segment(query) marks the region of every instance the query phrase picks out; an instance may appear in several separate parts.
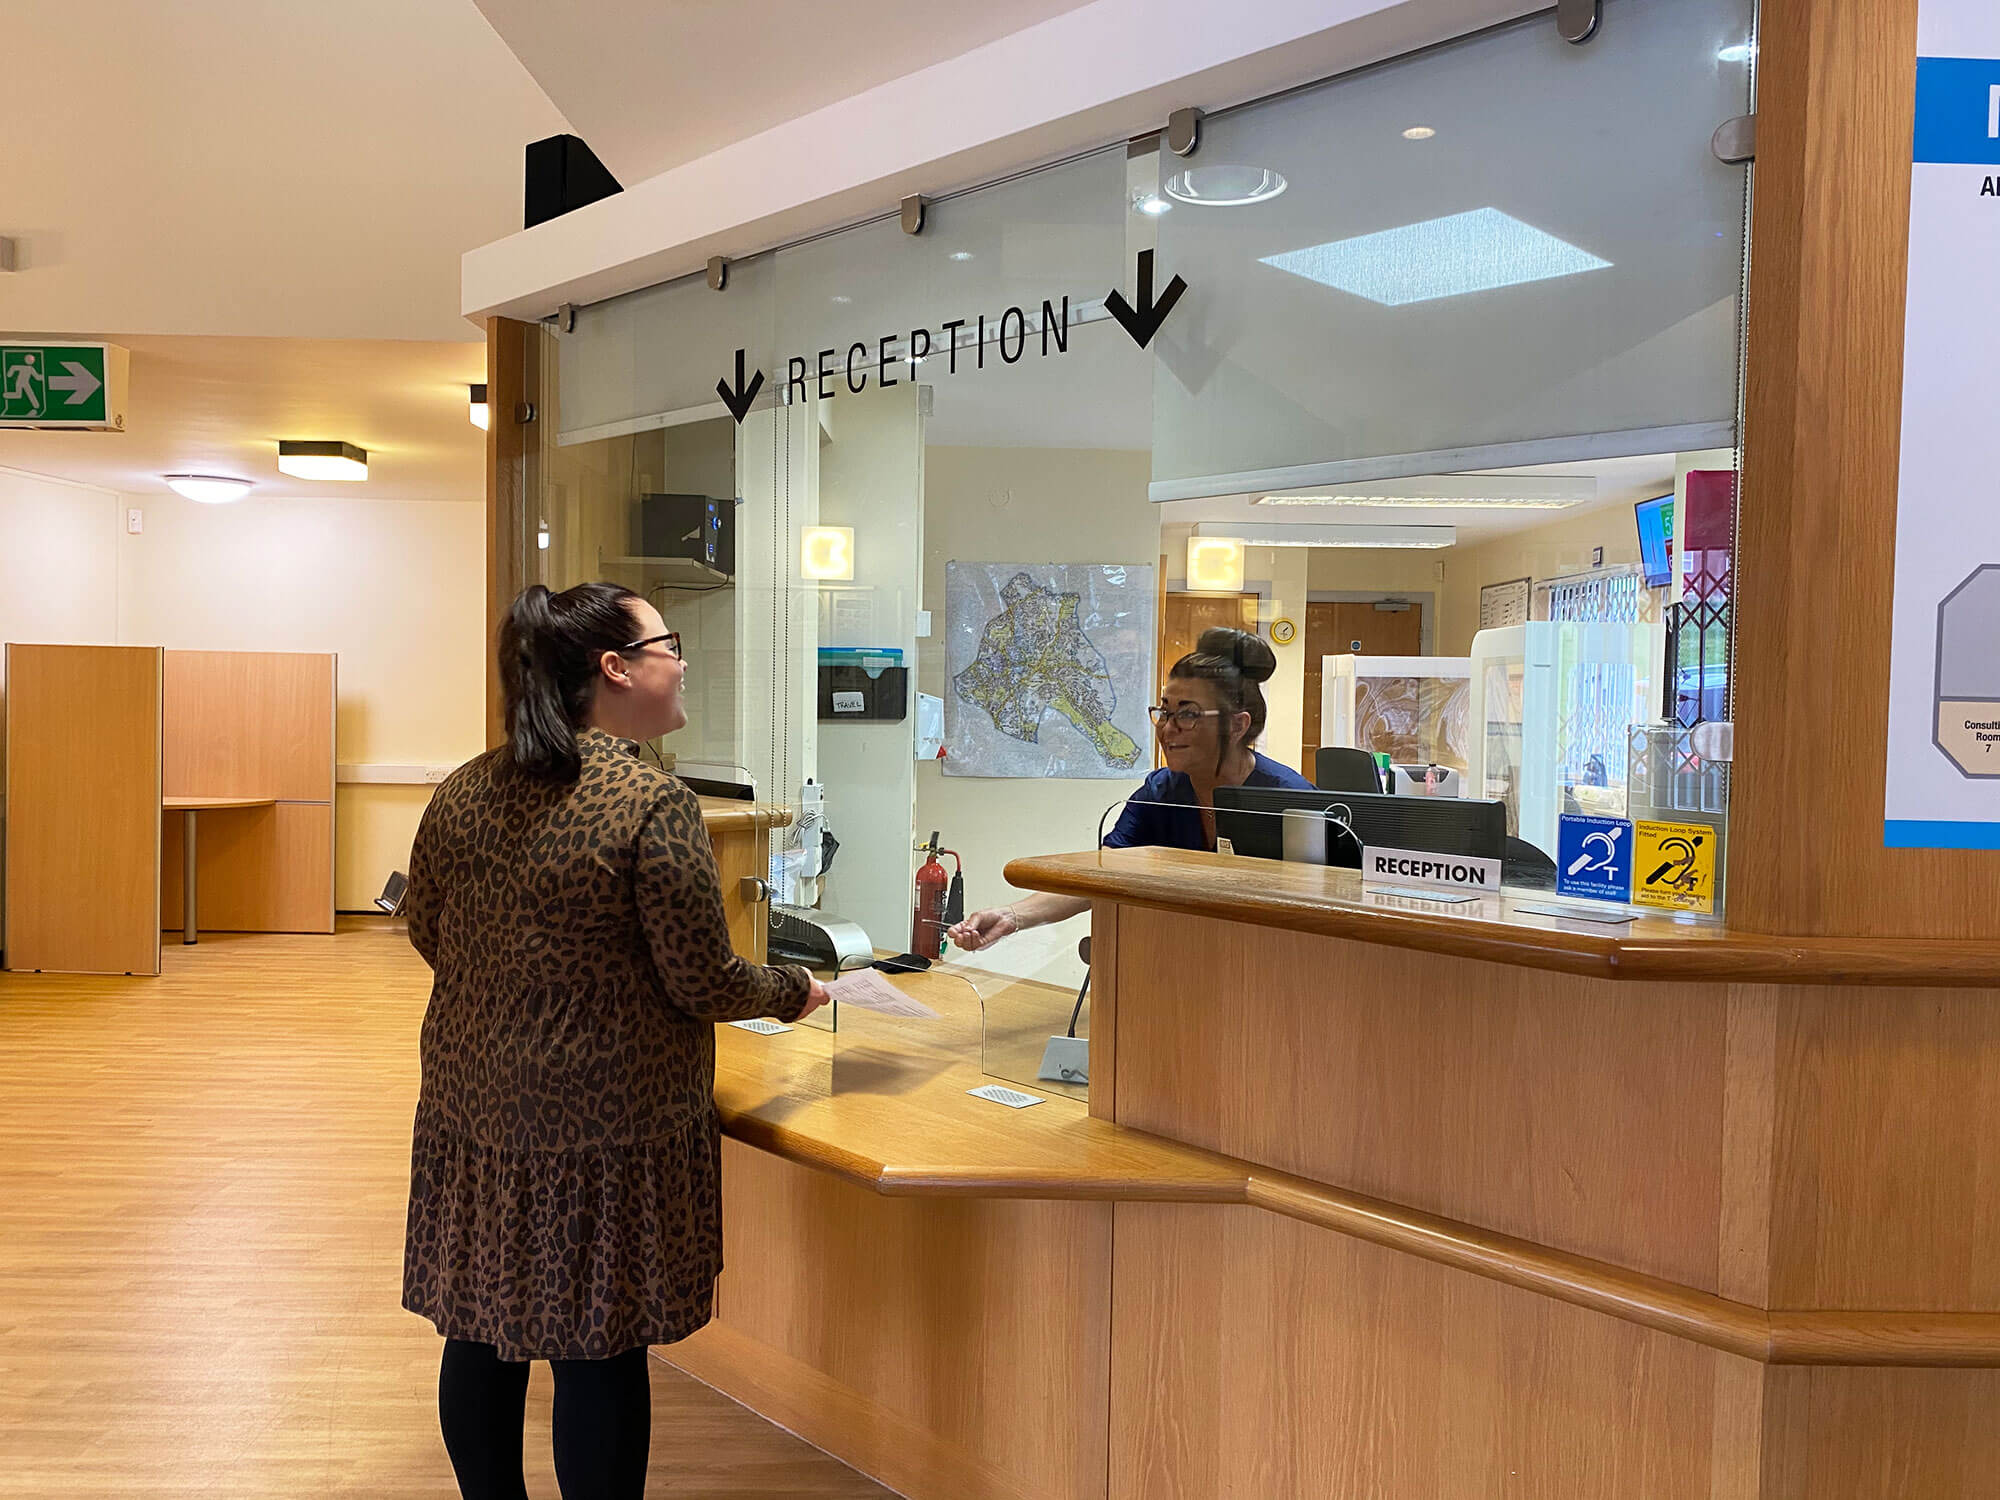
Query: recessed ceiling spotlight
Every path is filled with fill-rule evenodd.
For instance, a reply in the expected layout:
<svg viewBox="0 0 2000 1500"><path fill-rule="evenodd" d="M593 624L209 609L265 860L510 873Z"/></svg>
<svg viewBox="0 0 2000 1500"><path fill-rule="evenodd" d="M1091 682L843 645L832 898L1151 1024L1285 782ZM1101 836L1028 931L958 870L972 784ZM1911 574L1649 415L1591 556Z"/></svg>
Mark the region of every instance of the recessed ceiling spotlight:
<svg viewBox="0 0 2000 1500"><path fill-rule="evenodd" d="M1274 198L1286 191L1287 181L1280 173L1266 168L1222 164L1188 168L1171 176L1163 185L1165 193L1175 201L1204 206L1246 206Z"/></svg>
<svg viewBox="0 0 2000 1500"><path fill-rule="evenodd" d="M1133 207L1137 212L1156 217L1170 211L1172 205L1157 193L1149 190L1143 190L1133 195Z"/></svg>
<svg viewBox="0 0 2000 1500"><path fill-rule="evenodd" d="M278 466L280 471L295 478L314 481L364 481L368 475L366 450L345 441L320 441L280 440Z"/></svg>
<svg viewBox="0 0 2000 1500"><path fill-rule="evenodd" d="M1716 56L1719 61L1730 63L1743 63L1754 59L1757 54L1756 44L1747 42L1726 46L1718 50Z"/></svg>
<svg viewBox="0 0 2000 1500"><path fill-rule="evenodd" d="M1407 128L1402 133L1403 138L1412 141L1422 141L1432 139L1437 133L1435 129L1428 126L1419 125Z"/></svg>
<svg viewBox="0 0 2000 1500"><path fill-rule="evenodd" d="M950 253L949 258L956 262L962 262L969 261L974 258L974 253L966 250L959 250Z"/></svg>
<svg viewBox="0 0 2000 1500"><path fill-rule="evenodd" d="M208 504L228 503L241 499L252 487L252 481L231 477L185 474L163 475L165 483L175 492L192 501Z"/></svg>
<svg viewBox="0 0 2000 1500"><path fill-rule="evenodd" d="M851 296L844 294L834 294L830 299L833 303L841 305L850 304L853 300Z"/></svg>

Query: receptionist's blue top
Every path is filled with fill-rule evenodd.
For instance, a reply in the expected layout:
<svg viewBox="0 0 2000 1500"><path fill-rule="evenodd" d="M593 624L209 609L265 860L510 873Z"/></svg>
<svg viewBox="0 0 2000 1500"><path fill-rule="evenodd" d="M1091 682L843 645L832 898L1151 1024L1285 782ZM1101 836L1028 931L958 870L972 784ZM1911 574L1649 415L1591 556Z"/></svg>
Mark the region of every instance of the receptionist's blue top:
<svg viewBox="0 0 2000 1500"><path fill-rule="evenodd" d="M1210 848L1205 837L1192 783L1186 775L1163 768L1154 771L1128 800L1111 832L1103 839L1106 847L1154 846L1198 850ZM1253 770L1243 784L1250 787L1313 790L1313 784L1289 767L1255 753Z"/></svg>

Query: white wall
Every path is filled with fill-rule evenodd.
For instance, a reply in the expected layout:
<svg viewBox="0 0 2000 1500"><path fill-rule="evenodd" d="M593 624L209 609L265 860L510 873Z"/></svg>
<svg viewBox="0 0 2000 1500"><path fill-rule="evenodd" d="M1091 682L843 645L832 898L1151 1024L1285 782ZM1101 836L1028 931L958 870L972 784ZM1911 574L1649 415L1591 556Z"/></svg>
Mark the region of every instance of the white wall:
<svg viewBox="0 0 2000 1500"><path fill-rule="evenodd" d="M937 621L933 637L919 646L920 690L942 697L947 669L943 643L946 562L1118 562L1157 565L1159 540L1158 510L1146 499L1151 462L1146 452L932 446L926 450L924 603ZM1093 848L1104 809L1127 795L1140 780L946 779L936 762L918 766L916 827L925 837L934 827L965 858L967 910L1000 905L1022 894L1008 887L1001 870L1014 857ZM1075 942L1089 930L1086 918L1014 937L979 958L980 967L1063 983L1081 980Z"/></svg>
<svg viewBox="0 0 2000 1500"><path fill-rule="evenodd" d="M179 649L330 651L338 654L337 758L343 763L456 763L481 752L484 732L484 502L409 502L288 499L209 508L170 494L124 496L0 472L0 639L159 645ZM335 904L342 910L367 909L391 869L406 868L410 841L430 794L425 787L354 785L337 789ZM132 505L144 511L144 533L126 535L123 514Z"/></svg>
<svg viewBox="0 0 2000 1500"><path fill-rule="evenodd" d="M920 386L907 384L829 403L830 441L820 451L819 522L854 529L854 580L819 587L820 644L901 648L908 664L916 660L915 620L923 565L925 470ZM826 791L828 819L842 846L822 891L823 909L859 923L878 949L904 952L911 934L915 689L911 689L906 718L896 722L843 723L835 720L819 724L817 767Z"/></svg>

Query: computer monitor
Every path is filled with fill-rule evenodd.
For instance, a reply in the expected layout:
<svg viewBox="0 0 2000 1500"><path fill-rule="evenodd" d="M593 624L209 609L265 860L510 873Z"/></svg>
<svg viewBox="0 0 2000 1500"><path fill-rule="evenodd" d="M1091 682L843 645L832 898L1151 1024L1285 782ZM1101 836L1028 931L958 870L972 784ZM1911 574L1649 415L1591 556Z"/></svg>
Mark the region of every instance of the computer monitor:
<svg viewBox="0 0 2000 1500"><path fill-rule="evenodd" d="M1504 858L1506 838L1506 805L1499 801L1272 788L1218 787L1214 794L1217 838L1228 838L1235 853L1256 857L1282 859L1282 812L1303 810L1324 813L1339 806L1348 810L1348 823L1363 845L1484 858ZM1353 868L1360 867L1360 849L1345 838L1328 838L1328 863Z"/></svg>
<svg viewBox="0 0 2000 1500"><path fill-rule="evenodd" d="M1675 497L1670 494L1639 503L1634 510L1640 548L1643 583L1648 588L1665 588L1672 580L1672 552L1674 539Z"/></svg>

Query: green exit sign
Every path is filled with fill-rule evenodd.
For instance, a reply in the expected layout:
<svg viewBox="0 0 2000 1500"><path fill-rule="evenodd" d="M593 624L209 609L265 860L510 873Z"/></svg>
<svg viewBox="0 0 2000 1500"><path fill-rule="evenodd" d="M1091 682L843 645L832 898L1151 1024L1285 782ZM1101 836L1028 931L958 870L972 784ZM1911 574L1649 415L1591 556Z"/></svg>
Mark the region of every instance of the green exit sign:
<svg viewBox="0 0 2000 1500"><path fill-rule="evenodd" d="M6 344L0 344L0 427L64 428L124 431L130 354L119 346L104 344Z"/></svg>

